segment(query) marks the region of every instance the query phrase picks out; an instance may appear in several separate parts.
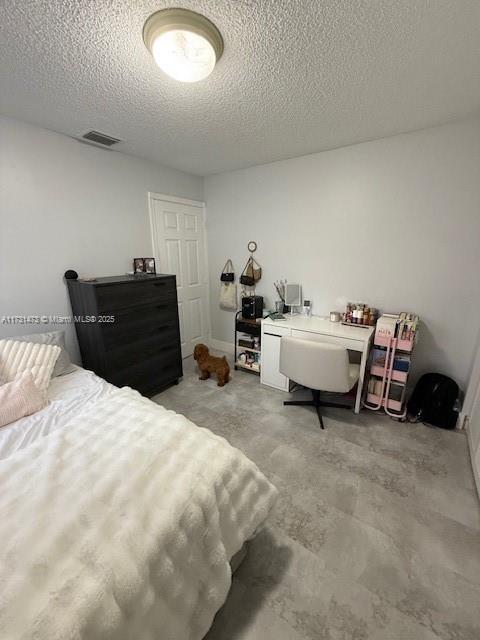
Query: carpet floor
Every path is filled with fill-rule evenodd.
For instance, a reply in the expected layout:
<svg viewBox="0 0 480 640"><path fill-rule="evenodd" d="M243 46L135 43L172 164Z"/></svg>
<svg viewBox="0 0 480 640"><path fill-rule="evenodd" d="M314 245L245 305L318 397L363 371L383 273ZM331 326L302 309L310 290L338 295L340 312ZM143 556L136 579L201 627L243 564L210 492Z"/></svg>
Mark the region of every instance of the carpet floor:
<svg viewBox="0 0 480 640"><path fill-rule="evenodd" d="M366 410L357 415L343 409L324 409L325 431L321 431L313 408L282 405L287 394L261 386L258 377L244 371L233 372L230 384L218 389L215 380L200 381L192 358L184 360L184 380L155 397L155 401L224 437L248 456L278 488L281 496L264 529L250 545L249 553L235 575L227 602L217 615L206 640L474 640L480 639L480 510L471 469L465 434L398 422Z"/></svg>

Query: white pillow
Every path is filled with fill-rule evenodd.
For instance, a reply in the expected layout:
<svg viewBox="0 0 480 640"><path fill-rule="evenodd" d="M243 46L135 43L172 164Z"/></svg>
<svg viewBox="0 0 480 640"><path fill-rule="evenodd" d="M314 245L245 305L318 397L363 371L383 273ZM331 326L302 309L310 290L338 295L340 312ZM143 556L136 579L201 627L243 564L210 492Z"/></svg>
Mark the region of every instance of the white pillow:
<svg viewBox="0 0 480 640"><path fill-rule="evenodd" d="M0 340L0 378L5 382L11 382L25 372L30 371L32 375L34 382L41 392L45 396L56 361L61 351L60 347L50 345L9 340Z"/></svg>
<svg viewBox="0 0 480 640"><path fill-rule="evenodd" d="M45 401L42 394L34 382L31 372L27 371L18 378L11 382L5 384L0 387L0 427L7 425L29 415L37 412L45 406Z"/></svg>
<svg viewBox="0 0 480 640"><path fill-rule="evenodd" d="M65 332L62 330L58 330L44 333L16 336L6 336L7 339L24 342L41 343L58 346L61 348L61 352L56 363L52 374L52 378L59 376L65 375L74 371L75 367L71 363L69 355L66 349L65 340Z"/></svg>

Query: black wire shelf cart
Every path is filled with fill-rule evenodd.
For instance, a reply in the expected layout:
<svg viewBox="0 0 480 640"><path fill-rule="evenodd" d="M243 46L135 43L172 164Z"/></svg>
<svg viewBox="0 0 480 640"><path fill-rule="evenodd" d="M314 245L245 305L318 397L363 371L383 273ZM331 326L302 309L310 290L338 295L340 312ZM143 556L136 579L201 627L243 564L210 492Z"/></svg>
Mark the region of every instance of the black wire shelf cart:
<svg viewBox="0 0 480 640"><path fill-rule="evenodd" d="M241 317L242 311L238 311L235 315L235 370L241 369L260 376L261 360L261 319L250 319ZM258 338L257 345L257 347L254 346L254 338ZM243 356L241 360L239 356Z"/></svg>

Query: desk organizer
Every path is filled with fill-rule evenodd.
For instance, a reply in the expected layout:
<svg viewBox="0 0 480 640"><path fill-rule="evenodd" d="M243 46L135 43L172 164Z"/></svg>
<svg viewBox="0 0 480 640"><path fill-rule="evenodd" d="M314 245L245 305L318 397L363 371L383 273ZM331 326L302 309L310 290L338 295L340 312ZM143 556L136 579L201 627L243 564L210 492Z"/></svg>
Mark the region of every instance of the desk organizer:
<svg viewBox="0 0 480 640"><path fill-rule="evenodd" d="M403 314L399 317L393 333L387 336L377 325L369 372L368 389L364 406L372 410L383 409L389 416L403 420L406 416L406 387L411 367L411 357L418 335L417 331L418 317L408 314ZM405 330L408 324L408 331Z"/></svg>
<svg viewBox="0 0 480 640"><path fill-rule="evenodd" d="M364 303L354 303L348 302L345 311L342 315L342 324L366 327L374 326L378 316L377 309L372 308Z"/></svg>

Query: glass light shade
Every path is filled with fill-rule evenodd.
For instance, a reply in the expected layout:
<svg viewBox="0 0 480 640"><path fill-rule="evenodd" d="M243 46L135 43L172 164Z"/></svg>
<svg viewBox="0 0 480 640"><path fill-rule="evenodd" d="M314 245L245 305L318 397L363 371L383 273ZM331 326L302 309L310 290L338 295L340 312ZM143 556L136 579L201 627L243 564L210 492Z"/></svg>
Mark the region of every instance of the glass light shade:
<svg viewBox="0 0 480 640"><path fill-rule="evenodd" d="M204 16L190 10L179 8L162 9L153 14L146 20L143 30L143 39L147 48L151 53L157 65L167 74L178 81L187 82L195 82L206 78L213 70L216 63L222 55L224 46L222 37L220 32L214 24Z"/></svg>
<svg viewBox="0 0 480 640"><path fill-rule="evenodd" d="M159 34L154 41L151 49L155 62L166 74L179 81L186 82L195 82L206 78L214 69L216 62L216 54L214 48L208 40L199 34L187 30L175 29Z"/></svg>

